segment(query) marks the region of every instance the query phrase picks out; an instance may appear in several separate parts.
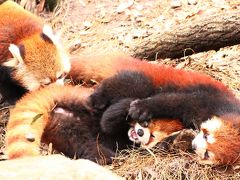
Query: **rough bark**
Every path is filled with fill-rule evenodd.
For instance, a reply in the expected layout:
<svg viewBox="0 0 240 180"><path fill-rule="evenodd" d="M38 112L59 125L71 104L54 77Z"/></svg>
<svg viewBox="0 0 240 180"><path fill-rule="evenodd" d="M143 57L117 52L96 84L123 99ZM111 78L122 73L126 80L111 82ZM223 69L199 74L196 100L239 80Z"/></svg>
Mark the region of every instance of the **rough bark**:
<svg viewBox="0 0 240 180"><path fill-rule="evenodd" d="M222 47L230 45L240 44L240 10L231 12L209 16L205 18L199 19L194 21L190 21L184 24L179 25L169 31L165 32L160 31L145 38L141 40L137 46L129 49L131 55L142 58L147 57L149 58L157 56L159 58L176 57L180 57L184 56L184 50L190 48L193 50L187 50L186 53L199 52L213 49L216 50Z"/></svg>

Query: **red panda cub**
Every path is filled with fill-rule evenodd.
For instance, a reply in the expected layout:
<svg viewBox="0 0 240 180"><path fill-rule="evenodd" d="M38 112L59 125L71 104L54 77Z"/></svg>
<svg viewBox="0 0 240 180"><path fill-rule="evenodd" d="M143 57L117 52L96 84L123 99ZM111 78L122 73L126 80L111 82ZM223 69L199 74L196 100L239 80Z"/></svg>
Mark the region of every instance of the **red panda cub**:
<svg viewBox="0 0 240 180"><path fill-rule="evenodd" d="M131 123L131 127L128 132L129 139L134 142L141 145L142 147L147 148L151 148L153 147L167 137L174 134L179 132L179 131L184 129L184 125L178 120L176 119L166 119L162 119L154 120L148 123L146 122L142 123L134 122Z"/></svg>
<svg viewBox="0 0 240 180"><path fill-rule="evenodd" d="M70 70L70 64L69 59L58 36L53 34L51 27L43 24L43 22L36 16L25 10L19 5L11 1L6 1L0 4L0 72L2 73L8 70L12 79L23 88L31 91L37 89L42 86L55 82L63 83L63 79Z"/></svg>

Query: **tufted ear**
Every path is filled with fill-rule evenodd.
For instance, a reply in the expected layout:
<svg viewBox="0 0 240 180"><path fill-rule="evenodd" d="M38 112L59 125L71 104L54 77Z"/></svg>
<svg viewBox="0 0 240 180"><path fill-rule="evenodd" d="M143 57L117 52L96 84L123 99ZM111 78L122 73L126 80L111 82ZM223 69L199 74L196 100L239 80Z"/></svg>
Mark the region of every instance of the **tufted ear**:
<svg viewBox="0 0 240 180"><path fill-rule="evenodd" d="M14 58L12 58L7 61L3 63L4 66L15 67L19 64L24 64L23 58L24 60L25 49L23 44L22 46L22 44L18 46L14 44L10 44L9 48L8 48L11 53L13 57Z"/></svg>
<svg viewBox="0 0 240 180"><path fill-rule="evenodd" d="M51 27L52 26L46 25L44 25L43 28L43 33L42 31L43 35L43 39L47 40L48 38L53 44L57 45L59 41L59 37L60 39L59 35L55 35L54 36L53 31Z"/></svg>

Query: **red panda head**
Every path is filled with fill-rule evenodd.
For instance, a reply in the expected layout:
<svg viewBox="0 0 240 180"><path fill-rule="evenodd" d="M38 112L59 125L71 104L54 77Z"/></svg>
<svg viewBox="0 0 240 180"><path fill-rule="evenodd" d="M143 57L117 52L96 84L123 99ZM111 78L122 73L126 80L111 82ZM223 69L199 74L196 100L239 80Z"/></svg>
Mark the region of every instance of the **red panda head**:
<svg viewBox="0 0 240 180"><path fill-rule="evenodd" d="M240 157L240 135L239 131L240 117L233 115L228 115L221 117L213 117L209 120L205 122L201 125L201 130L192 142L192 147L195 151L200 159L200 163L207 164L232 164L238 161Z"/></svg>
<svg viewBox="0 0 240 180"><path fill-rule="evenodd" d="M141 144L141 146L147 148L151 148L168 136L181 130L184 128L182 124L179 120L171 119L156 119L158 120L153 120L148 123L146 122L140 124L136 122L132 123L132 127L129 129L128 134L130 140L138 144Z"/></svg>
<svg viewBox="0 0 240 180"><path fill-rule="evenodd" d="M44 25L42 31L43 32L37 32L25 38L20 40L17 44L10 44L9 49L13 57L13 58L6 62L5 65L14 67L13 78L19 82L23 86L27 89L31 91L37 89L42 86L47 85L51 83L57 82L62 84L65 77L70 70L70 62L68 57L64 49L59 40L58 36L53 34L51 27L47 25Z"/></svg>

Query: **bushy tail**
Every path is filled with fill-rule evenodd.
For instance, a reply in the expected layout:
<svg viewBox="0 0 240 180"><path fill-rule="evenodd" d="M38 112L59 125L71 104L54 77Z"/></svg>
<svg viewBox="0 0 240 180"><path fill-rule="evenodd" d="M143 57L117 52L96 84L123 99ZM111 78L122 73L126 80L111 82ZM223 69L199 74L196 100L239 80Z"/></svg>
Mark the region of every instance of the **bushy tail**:
<svg viewBox="0 0 240 180"><path fill-rule="evenodd" d="M86 88L68 86L64 86L50 85L50 86L31 93L25 96L17 103L15 108L11 110L10 114L10 118L7 126L6 143L6 152L9 159L13 159L28 156L35 156L40 154L39 148L40 146L42 135L44 133L44 129L51 123L51 111L57 106L58 102L68 102L79 101L81 102L86 99L90 93Z"/></svg>

